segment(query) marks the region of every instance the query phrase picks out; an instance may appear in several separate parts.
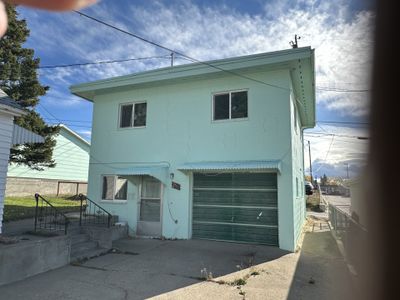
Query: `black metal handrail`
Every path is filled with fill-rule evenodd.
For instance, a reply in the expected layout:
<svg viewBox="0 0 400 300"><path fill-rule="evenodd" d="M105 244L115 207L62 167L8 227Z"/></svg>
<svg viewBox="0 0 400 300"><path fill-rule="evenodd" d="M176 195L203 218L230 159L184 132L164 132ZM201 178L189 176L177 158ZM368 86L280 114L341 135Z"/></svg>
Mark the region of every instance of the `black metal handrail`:
<svg viewBox="0 0 400 300"><path fill-rule="evenodd" d="M96 203L83 194L79 194L80 204L80 214L79 225L81 226L93 224L94 225L104 225L108 227L112 225L113 218L112 214Z"/></svg>
<svg viewBox="0 0 400 300"><path fill-rule="evenodd" d="M39 194L37 192L35 195L36 204L35 213L35 217L34 230L36 233L38 229L43 229L51 231L59 231L63 230L65 235L66 233L67 235L68 225L71 221L66 217L64 213L59 210L48 201Z"/></svg>

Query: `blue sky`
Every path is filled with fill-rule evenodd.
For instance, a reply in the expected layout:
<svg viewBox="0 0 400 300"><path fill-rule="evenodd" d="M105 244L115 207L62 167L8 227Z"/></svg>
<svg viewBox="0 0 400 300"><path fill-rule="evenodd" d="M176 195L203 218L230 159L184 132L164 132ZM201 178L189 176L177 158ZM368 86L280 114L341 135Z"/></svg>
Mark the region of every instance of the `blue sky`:
<svg viewBox="0 0 400 300"><path fill-rule="evenodd" d="M316 48L317 121L340 121L365 122L368 110L368 93L349 92L349 90L368 89L371 56L373 23L372 1L361 0L347 1L318 1L312 0L290 1L233 0L215 1L210 0L198 1L175 0L171 1L153 1L104 0L83 12L166 46L201 60L207 60L286 49L295 34L301 35L299 46L310 46ZM84 18L73 12L56 14L19 7L20 17L25 18L31 31L26 46L34 49L43 66L158 56L169 56L167 52ZM90 139L92 104L70 94L68 87L73 84L153 69L170 65L167 57L120 63L70 68L40 69L40 78L42 83L50 86L50 90L36 110L50 123L62 122L85 138ZM359 171L365 160L367 142L353 137L368 135L365 126L356 125L319 123L315 130L308 130L305 138L311 141L312 148L313 168L320 176L324 173L340 176L346 176L345 162L349 164L352 177ZM189 63L178 58L176 64ZM329 133L338 134L334 138Z"/></svg>

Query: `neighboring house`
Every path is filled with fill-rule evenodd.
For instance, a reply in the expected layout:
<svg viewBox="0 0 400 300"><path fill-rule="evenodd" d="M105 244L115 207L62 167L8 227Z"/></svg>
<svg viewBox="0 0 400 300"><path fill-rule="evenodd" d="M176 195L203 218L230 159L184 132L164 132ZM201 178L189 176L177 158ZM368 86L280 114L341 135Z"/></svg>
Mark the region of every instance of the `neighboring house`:
<svg viewBox="0 0 400 300"><path fill-rule="evenodd" d="M305 219L303 144L303 129L314 127L315 121L314 50L308 47L287 50L172 67L72 86L72 93L94 103L92 141L88 193L89 198L128 223L132 233L145 236L185 239L193 238L267 244L294 251Z"/></svg>
<svg viewBox="0 0 400 300"><path fill-rule="evenodd" d="M333 195L339 195L349 197L350 195L350 193L349 188L339 184L329 184L327 185L320 185L320 189L322 194Z"/></svg>
<svg viewBox="0 0 400 300"><path fill-rule="evenodd" d="M2 222L3 218L4 198L7 172L10 152L10 148L14 145L28 143L39 143L44 142L43 137L18 126L13 123L15 117L21 116L25 114L24 110L19 105L0 89L0 233L1 235Z"/></svg>
<svg viewBox="0 0 400 300"><path fill-rule="evenodd" d="M53 158L57 165L53 168L46 168L42 171L34 170L22 165L10 164L7 175L6 196L33 196L36 192L46 195L76 195L80 193L86 194L89 163L90 144L84 139L65 125L60 125L60 133L55 137L56 143L53 152Z"/></svg>
<svg viewBox="0 0 400 300"><path fill-rule="evenodd" d="M350 211L351 209L351 215L353 219L365 228L367 228L368 219L367 208L367 203L365 199L367 194L367 190L365 182L366 182L367 178L364 174L362 177L353 178L346 183L350 190L351 204Z"/></svg>

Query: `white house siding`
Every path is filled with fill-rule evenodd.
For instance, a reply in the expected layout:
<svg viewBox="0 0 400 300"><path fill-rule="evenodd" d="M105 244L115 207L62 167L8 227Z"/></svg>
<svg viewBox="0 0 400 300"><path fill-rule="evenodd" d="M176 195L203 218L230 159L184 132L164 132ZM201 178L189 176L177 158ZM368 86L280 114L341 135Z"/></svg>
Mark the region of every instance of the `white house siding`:
<svg viewBox="0 0 400 300"><path fill-rule="evenodd" d="M13 127L13 116L9 114L5 114L0 111L0 233L1 235L2 222L3 218L4 200L5 189L8 164L12 137Z"/></svg>

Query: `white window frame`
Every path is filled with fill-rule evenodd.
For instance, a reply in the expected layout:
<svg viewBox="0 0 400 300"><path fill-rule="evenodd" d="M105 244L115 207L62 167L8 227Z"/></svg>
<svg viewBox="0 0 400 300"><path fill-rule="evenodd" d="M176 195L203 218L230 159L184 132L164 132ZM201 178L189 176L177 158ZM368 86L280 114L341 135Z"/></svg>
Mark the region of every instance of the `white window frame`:
<svg viewBox="0 0 400 300"><path fill-rule="evenodd" d="M117 128L122 130L136 128L146 128L147 124L147 107L148 109L147 101L137 101L133 102L119 103L118 120L118 124L116 125L119 127ZM141 104L143 103L146 103L146 125L142 126L134 126L135 104ZM132 105L131 125L126 127L121 127L122 115L122 106Z"/></svg>
<svg viewBox="0 0 400 300"><path fill-rule="evenodd" d="M119 199L115 199L116 189L116 182L119 176L114 174L103 174L105 175L101 175L101 202L110 203L126 203L127 201L127 199ZM104 177L113 177L113 191L112 196L113 194L113 199L103 199L103 191ZM127 180L127 182L127 198L128 198L128 186L129 184Z"/></svg>
<svg viewBox="0 0 400 300"><path fill-rule="evenodd" d="M240 89L238 90L234 90L224 91L213 93L211 98L212 114L212 122L221 122L228 121L243 120L247 120L249 117L249 89ZM231 115L232 111L232 93L237 93L239 92L247 92L247 117L240 118L236 118L232 119ZM229 94L229 117L230 118L226 119L215 120L215 96L222 95L226 95L224 94Z"/></svg>

